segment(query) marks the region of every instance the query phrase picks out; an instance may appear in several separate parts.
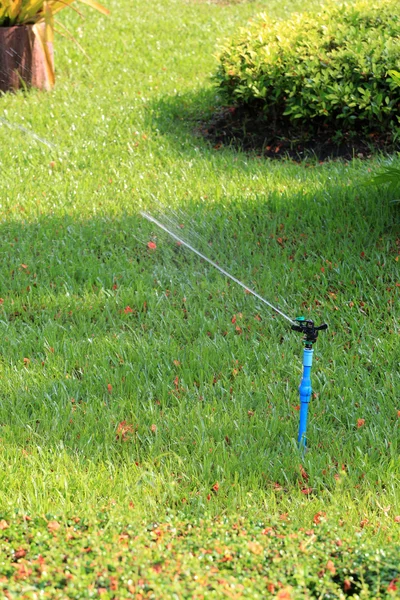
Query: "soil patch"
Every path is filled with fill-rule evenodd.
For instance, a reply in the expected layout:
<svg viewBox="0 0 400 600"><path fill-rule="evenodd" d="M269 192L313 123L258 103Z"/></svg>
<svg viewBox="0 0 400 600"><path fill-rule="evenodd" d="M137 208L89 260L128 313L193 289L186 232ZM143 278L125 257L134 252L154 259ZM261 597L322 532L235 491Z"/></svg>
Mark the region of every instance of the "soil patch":
<svg viewBox="0 0 400 600"><path fill-rule="evenodd" d="M384 134L377 132L366 133L362 131L344 132L341 136L337 135L341 125L339 122L337 129L320 124L311 131L301 127L296 128L286 120L281 118L274 122L268 121L253 109L245 107L222 107L212 114L212 118L200 122L197 129L197 133L205 138L217 149L226 146L247 152L274 159L289 158L298 162L312 158L321 161L340 158L347 160L351 160L356 157L364 159L377 152L390 153L400 150L400 144L393 142L393 134Z"/></svg>

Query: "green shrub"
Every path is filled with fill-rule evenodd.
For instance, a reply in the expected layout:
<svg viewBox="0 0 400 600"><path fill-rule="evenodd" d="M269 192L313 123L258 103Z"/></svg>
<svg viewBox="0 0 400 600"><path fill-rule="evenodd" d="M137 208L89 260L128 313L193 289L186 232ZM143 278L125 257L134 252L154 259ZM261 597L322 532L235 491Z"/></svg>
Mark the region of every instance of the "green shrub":
<svg viewBox="0 0 400 600"><path fill-rule="evenodd" d="M225 101L241 105L253 105L271 118L284 117L292 122L324 123L344 129L367 128L371 131L395 130L399 125L400 91L399 79L396 75L400 64L400 23L399 0L380 0L373 4L368 0L363 0L348 4L329 4L317 14L296 14L286 21L272 21L263 13L223 47L219 57L220 64L216 77Z"/></svg>

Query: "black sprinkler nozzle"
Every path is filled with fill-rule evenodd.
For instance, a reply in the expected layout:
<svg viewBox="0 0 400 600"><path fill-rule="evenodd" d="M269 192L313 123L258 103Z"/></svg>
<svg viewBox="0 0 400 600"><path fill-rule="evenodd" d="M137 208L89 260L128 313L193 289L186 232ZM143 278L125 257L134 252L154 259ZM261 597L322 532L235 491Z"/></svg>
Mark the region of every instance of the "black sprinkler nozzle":
<svg viewBox="0 0 400 600"><path fill-rule="evenodd" d="M317 340L318 336L318 332L322 330L326 330L329 326L325 323L316 327L313 321L309 319L305 319L304 317L296 317L296 324L292 324L291 327L292 330L297 331L304 334L304 343L307 348L312 348L312 346Z"/></svg>

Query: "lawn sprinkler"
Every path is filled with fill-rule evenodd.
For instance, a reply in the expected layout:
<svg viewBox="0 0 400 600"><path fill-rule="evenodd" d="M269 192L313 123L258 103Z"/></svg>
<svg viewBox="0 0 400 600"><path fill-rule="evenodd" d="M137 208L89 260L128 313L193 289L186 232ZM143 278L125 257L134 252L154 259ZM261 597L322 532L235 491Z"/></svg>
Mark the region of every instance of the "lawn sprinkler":
<svg viewBox="0 0 400 600"><path fill-rule="evenodd" d="M328 329L328 325L325 323L315 328L314 322L303 317L297 317L294 324L290 325L292 330L300 332L304 334L303 343L304 343L303 358L303 372L301 382L299 387L300 399L300 407L298 439L298 444L304 450L306 446L306 437L308 413L308 408L311 398L312 393L311 378L311 372L313 357L313 345L317 340L319 331Z"/></svg>
<svg viewBox="0 0 400 600"><path fill-rule="evenodd" d="M167 233L180 244L188 248L198 256L210 264L222 274L230 279L261 301L285 319L290 322L292 330L304 334L303 367L302 379L299 387L300 399L300 413L298 437L298 442L300 449L304 451L306 448L306 439L308 412L308 408L311 398L312 393L311 380L311 372L313 357L313 345L317 340L319 331L326 330L329 326L325 323L316 327L313 321L304 317L298 317L294 320L246 285L188 243L171 231L166 226L149 214L145 212L140 212L143 217Z"/></svg>

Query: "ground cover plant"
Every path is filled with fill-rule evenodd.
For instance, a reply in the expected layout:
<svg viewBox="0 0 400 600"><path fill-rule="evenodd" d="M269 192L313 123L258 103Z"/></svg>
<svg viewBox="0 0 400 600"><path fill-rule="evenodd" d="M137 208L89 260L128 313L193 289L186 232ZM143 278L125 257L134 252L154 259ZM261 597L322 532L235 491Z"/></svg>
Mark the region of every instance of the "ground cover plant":
<svg viewBox="0 0 400 600"><path fill-rule="evenodd" d="M224 597L279 598L304 598L315 597L338 598L348 596L381 598L394 596L397 588L399 546L395 544L380 550L371 542L348 540L339 526L333 529L318 521L307 530L289 533L285 522L266 526L261 522L222 518L209 523L203 521L190 523L173 520L143 527L124 521L109 526L109 514L102 512L95 521L76 517L61 522L48 516L31 519L20 517L1 524L9 542L2 547L5 559L1 566L6 579L8 598L21 598L21 581L29 591L44 590L53 598L90 598L96 596L104 598Z"/></svg>
<svg viewBox="0 0 400 600"><path fill-rule="evenodd" d="M35 91L2 97L1 137L0 399L0 587L9 598L176 597L397 597L396 555L400 536L398 314L400 242L398 205L392 189L369 183L374 174L400 165L397 156L340 162L274 163L224 147L214 148L195 134L198 115L218 105L212 81L215 47L267 3L211 4L164 0L151 8L141 0L125 4L125 21L115 19L117 4L110 2L111 19L90 19L80 33L82 46L92 48L90 62L83 59L75 45L64 39L57 47L57 85L50 95ZM317 345L307 454L299 455L296 444L302 344L298 336L246 294L142 220L140 209L155 210L155 199L184 212L187 224L212 243L208 251L241 278L294 317L303 313L331 325ZM300 5L269 2L270 14L285 16ZM64 13L66 27L79 27L79 15Z"/></svg>
<svg viewBox="0 0 400 600"><path fill-rule="evenodd" d="M272 137L292 138L292 152L300 144L328 144L329 148L350 145L365 152L369 144L382 145L396 141L399 129L398 110L400 99L400 89L396 72L400 57L400 23L397 0L383 0L374 4L362 1L347 3L330 3L318 9L277 20L264 12L236 33L224 45L219 57L219 67L216 78L224 100L231 105L231 110L223 114L230 125L228 132L232 137L232 111L238 112L241 119L247 116L247 129L254 135L264 133L264 146L272 145Z"/></svg>

